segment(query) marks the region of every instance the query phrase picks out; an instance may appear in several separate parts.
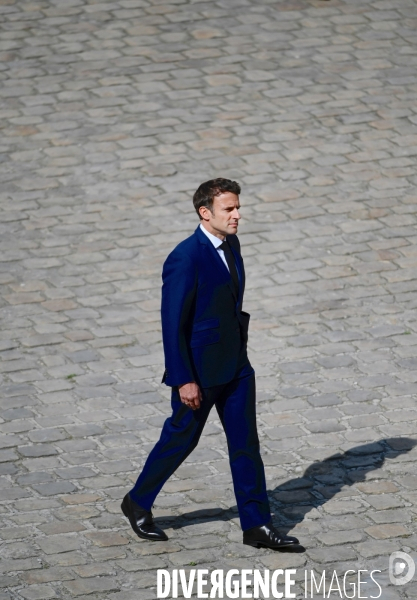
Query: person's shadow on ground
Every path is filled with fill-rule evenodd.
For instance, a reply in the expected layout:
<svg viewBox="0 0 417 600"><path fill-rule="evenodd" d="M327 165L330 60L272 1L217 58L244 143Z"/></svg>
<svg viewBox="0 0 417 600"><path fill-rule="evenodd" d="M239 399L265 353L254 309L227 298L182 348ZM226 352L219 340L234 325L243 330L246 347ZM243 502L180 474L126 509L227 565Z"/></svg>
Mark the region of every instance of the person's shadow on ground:
<svg viewBox="0 0 417 600"><path fill-rule="evenodd" d="M287 528L284 523L280 526L280 530L289 530L296 524L302 522L307 514L312 510L325 504L346 487L365 481L368 473L382 468L387 459L393 459L412 450L417 444L417 440L409 438L387 438L376 442L354 447L343 453L337 453L321 461L311 464L301 476L290 480L280 485L271 492L272 498L271 504L283 515L288 524Z"/></svg>
<svg viewBox="0 0 417 600"><path fill-rule="evenodd" d="M323 505L341 491L343 487L365 481L368 473L381 468L387 459L393 459L408 452L417 445L417 440L409 438L387 438L376 442L354 447L343 453L337 453L321 461L314 462L305 470L303 474L280 485L268 492L273 510L280 515L281 522L277 524L281 533L287 533L297 524L303 521L305 517L310 511ZM158 521L175 529L181 528L192 524L231 519L236 517L238 507L234 506L229 509L213 508L193 511L185 514L179 518L168 518L160 517ZM297 551L304 551L301 546Z"/></svg>

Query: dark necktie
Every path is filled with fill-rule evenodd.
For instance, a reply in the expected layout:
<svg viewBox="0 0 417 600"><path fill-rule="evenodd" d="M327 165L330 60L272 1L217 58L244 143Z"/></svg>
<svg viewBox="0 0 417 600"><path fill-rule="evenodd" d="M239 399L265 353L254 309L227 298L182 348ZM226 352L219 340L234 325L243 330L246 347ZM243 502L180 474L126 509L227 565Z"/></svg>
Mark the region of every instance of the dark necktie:
<svg viewBox="0 0 417 600"><path fill-rule="evenodd" d="M227 241L228 240L224 240L222 244L217 248L224 251L225 257L227 263L237 297L239 292L239 279L234 257L231 249Z"/></svg>

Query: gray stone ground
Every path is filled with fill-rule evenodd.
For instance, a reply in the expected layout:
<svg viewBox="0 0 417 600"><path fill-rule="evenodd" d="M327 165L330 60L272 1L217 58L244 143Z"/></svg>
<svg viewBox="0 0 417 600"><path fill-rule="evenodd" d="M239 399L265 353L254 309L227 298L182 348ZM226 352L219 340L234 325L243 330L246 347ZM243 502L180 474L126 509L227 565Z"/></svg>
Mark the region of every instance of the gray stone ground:
<svg viewBox="0 0 417 600"><path fill-rule="evenodd" d="M417 480L416 455L417 330L416 315L417 245L415 175L417 148L417 3L413 0L194 0L1 0L0 80L1 166L1 372L2 384L1 437L2 599L145 600L155 598L156 568L297 569L297 594L303 596L304 569L342 574L348 569L381 569L382 599L417 598L417 585L389 586L388 555L399 548L416 557ZM169 390L160 384L163 362L159 316L161 266L168 251L196 227L190 196L201 181L218 176L235 178L243 185L241 237L248 278L246 309L251 313L250 356L257 372L259 427L276 524L300 537L307 551L295 554L252 549L242 545L223 434L214 413L199 446L157 499L155 511L171 541L154 545L137 539L120 513L120 501L133 482L169 411ZM365 597L379 593L371 585Z"/></svg>

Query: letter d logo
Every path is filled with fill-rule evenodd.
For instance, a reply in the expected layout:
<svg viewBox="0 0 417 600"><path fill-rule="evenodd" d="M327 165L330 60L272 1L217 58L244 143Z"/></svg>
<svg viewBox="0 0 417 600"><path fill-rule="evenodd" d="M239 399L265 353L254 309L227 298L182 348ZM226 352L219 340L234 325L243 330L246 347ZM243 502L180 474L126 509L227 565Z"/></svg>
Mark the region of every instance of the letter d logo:
<svg viewBox="0 0 417 600"><path fill-rule="evenodd" d="M389 577L392 584L397 585L404 585L413 579L415 572L415 563L411 556L404 552L396 551L391 554L389 558Z"/></svg>

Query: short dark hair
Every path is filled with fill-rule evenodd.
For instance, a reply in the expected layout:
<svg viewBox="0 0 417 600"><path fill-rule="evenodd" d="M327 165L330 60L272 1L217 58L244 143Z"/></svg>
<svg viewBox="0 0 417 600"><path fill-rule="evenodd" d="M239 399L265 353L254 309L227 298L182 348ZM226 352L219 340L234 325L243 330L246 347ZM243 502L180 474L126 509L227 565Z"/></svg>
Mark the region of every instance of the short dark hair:
<svg viewBox="0 0 417 600"><path fill-rule="evenodd" d="M196 211L201 220L199 209L202 207L206 207L212 212L213 201L215 197L227 192L230 192L239 196L241 190L240 186L237 182L223 178L215 178L217 179L210 180L201 184L193 196L193 203Z"/></svg>

